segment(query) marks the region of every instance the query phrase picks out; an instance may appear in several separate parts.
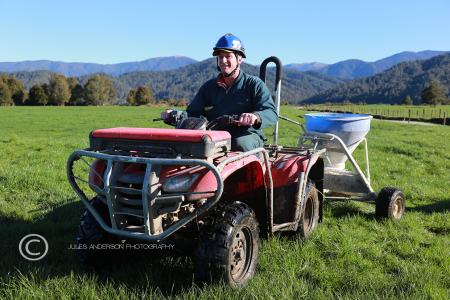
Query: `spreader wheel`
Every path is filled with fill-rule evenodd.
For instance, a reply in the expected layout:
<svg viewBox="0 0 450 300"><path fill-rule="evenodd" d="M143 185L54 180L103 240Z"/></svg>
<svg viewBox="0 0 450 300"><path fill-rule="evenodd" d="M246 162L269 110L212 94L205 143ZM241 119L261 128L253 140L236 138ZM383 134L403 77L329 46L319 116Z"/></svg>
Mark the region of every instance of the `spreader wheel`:
<svg viewBox="0 0 450 300"><path fill-rule="evenodd" d="M376 208L375 213L377 218L388 218L394 220L401 219L405 211L406 206L404 193L399 189L392 187L384 187L380 192L376 200Z"/></svg>
<svg viewBox="0 0 450 300"><path fill-rule="evenodd" d="M211 219L211 223L205 226L200 234L200 243L196 252L195 263L195 278L198 283L216 282L221 281L233 288L240 288L246 285L250 279L254 276L257 262L259 247L259 228L255 213L248 205L239 202L235 202L228 205L217 215Z"/></svg>

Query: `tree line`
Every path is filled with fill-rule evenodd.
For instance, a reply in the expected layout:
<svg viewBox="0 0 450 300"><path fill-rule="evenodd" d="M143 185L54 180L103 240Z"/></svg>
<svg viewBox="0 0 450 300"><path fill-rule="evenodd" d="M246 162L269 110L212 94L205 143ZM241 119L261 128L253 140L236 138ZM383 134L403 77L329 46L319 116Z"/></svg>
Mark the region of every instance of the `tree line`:
<svg viewBox="0 0 450 300"><path fill-rule="evenodd" d="M78 79L74 77L66 77L60 74L52 74L48 83L38 84L34 84L27 91L22 82L12 75L0 75L0 106L23 105L56 105L60 106L67 105L96 105L117 104L116 90L112 82L108 76L100 74L90 77L84 85L80 83ZM143 105L150 104L155 102L154 92L147 86L139 86L135 89L130 89L126 98L128 105Z"/></svg>

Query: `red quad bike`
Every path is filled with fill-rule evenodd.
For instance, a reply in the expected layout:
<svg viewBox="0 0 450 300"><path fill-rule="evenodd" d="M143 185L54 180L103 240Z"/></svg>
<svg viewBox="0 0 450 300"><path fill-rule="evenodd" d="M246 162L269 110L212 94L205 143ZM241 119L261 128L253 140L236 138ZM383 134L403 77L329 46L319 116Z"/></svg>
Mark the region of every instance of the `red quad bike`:
<svg viewBox="0 0 450 300"><path fill-rule="evenodd" d="M137 242L151 244L174 244L177 249L186 244L186 252L194 257L195 267L194 276L197 282L211 282L222 281L234 288L244 287L255 274L261 237L267 237L278 231L296 232L301 239L308 237L322 219L322 207L324 191L324 161L321 157L327 149L313 146L285 147L277 145L278 123L275 127L274 144L246 152L231 151L231 135L225 130L184 129L189 128L204 128L205 124L198 120L186 119L175 129L149 128L114 128L94 130L90 135L90 148L73 152L68 160L67 171L69 182L86 207L81 219L77 240L82 260L87 264L97 262L106 251L94 251L114 241ZM275 100L278 113L280 104L281 71L282 65L277 57L269 57L261 64L260 77L265 81L266 65L271 62L276 64ZM208 127L221 128L218 124L233 126L232 118L211 121ZM314 143L317 136L310 138Z"/></svg>

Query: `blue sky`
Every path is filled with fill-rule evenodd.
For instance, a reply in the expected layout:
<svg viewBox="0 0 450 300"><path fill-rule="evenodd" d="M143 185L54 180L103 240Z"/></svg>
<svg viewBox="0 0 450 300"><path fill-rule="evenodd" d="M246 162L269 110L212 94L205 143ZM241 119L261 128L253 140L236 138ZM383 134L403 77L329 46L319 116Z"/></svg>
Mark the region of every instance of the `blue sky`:
<svg viewBox="0 0 450 300"><path fill-rule="evenodd" d="M257 64L268 56L277 55L284 64L290 63L317 62L332 63L351 58L373 61L403 51L440 50L450 50L450 0L444 0L334 0L221 1L131 0L82 0L72 1L28 0L0 0L0 62L45 59L72 62L114 63L143 60L154 57L180 55L202 60L210 57L212 48L219 37L229 31L240 37L246 46L248 63Z"/></svg>

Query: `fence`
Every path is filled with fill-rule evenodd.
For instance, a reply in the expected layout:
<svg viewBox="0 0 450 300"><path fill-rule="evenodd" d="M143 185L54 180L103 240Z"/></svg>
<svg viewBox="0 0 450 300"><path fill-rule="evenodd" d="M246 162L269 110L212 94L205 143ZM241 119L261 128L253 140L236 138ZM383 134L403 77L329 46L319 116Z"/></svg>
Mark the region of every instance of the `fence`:
<svg viewBox="0 0 450 300"><path fill-rule="evenodd" d="M309 111L329 112L346 113L354 113L369 114L378 119L382 119L426 122L444 125L450 125L449 118L450 114L448 108L426 108L420 107L414 108L410 108L398 106L388 107L372 107L369 105L344 105L340 106L330 105L307 105L302 108Z"/></svg>

